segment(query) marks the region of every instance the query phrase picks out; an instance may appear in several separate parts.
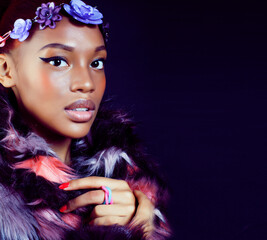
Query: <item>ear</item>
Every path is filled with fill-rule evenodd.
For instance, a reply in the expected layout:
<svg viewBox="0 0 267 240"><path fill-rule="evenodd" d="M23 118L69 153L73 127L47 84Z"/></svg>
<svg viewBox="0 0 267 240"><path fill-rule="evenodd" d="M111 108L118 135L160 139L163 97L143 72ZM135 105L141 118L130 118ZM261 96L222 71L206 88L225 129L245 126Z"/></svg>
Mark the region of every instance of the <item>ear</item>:
<svg viewBox="0 0 267 240"><path fill-rule="evenodd" d="M9 88L15 86L15 83L13 79L12 78L10 64L10 58L5 54L0 54L0 82L5 88Z"/></svg>

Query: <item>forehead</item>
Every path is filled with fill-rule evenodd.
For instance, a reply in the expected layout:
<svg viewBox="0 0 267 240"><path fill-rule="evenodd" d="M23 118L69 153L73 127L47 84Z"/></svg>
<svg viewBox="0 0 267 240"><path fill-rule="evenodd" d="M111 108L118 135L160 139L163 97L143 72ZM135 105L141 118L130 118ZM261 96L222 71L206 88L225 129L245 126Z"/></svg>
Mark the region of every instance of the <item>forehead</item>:
<svg viewBox="0 0 267 240"><path fill-rule="evenodd" d="M75 25L68 20L65 16L61 21L56 23L56 28L54 29L47 28L43 30L36 30L32 36L31 36L25 41L21 43L16 40L15 50L18 50L23 52L29 50L33 51L37 51L47 44L54 43L58 43L70 46L78 50L83 50L83 51L97 48L98 47L104 45L104 40L98 26L94 25Z"/></svg>

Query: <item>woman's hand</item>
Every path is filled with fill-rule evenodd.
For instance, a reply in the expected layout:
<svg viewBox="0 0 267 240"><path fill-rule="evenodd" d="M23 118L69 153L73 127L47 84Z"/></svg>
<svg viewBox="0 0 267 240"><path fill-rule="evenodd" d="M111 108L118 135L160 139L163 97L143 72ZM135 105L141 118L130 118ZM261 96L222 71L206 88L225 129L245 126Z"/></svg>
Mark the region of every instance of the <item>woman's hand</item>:
<svg viewBox="0 0 267 240"><path fill-rule="evenodd" d="M136 226L140 225L144 227L143 228L146 238L150 239L148 238L151 236L154 229L154 223L153 225L154 215L154 206L150 200L145 194L138 190L134 190L134 193L136 197L138 202L138 206L136 212L136 213L130 224L130 226Z"/></svg>
<svg viewBox="0 0 267 240"><path fill-rule="evenodd" d="M61 212L68 213L77 209L91 204L96 205L92 212L89 220L89 224L96 225L114 225L112 224L124 225L128 224L134 216L136 210L135 197L127 182L126 181L94 176L95 177L89 177L73 180L68 183L60 185L60 188L68 191L86 189L96 189L83 194L71 200L64 206L60 210ZM100 189L101 186L105 186L109 187L112 191L113 205L103 205L104 199L104 191Z"/></svg>

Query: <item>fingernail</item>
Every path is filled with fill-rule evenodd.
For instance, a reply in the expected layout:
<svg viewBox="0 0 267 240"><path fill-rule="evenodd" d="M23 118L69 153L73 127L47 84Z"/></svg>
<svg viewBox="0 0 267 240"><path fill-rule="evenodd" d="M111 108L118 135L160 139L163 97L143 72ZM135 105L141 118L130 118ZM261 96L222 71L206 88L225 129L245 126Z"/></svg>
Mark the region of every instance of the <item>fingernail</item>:
<svg viewBox="0 0 267 240"><path fill-rule="evenodd" d="M70 183L68 182L66 183L64 183L59 186L60 189L67 189L65 188L69 187Z"/></svg>
<svg viewBox="0 0 267 240"><path fill-rule="evenodd" d="M59 210L61 213L65 212L67 209L67 205L63 205L65 206L62 206Z"/></svg>

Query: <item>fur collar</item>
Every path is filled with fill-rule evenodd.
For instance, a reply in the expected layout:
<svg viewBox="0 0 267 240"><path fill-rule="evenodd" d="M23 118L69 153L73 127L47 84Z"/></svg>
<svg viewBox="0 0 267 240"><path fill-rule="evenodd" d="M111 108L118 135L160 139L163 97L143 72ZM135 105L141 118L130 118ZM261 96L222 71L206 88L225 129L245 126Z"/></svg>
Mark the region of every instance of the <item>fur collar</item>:
<svg viewBox="0 0 267 240"><path fill-rule="evenodd" d="M161 212L165 210L167 194L165 184L157 172L155 165L144 152L134 132L134 125L127 115L119 111L112 111L102 108L99 112L90 134L83 139L73 141L71 154L73 161L71 168L61 163L56 157L44 140L33 133L29 132L24 133L19 131L11 116L5 129L6 134L1 137L0 178L0 233L1 239L45 239L49 240L66 239L143 239L142 227L133 229L126 226L94 227L85 224L87 215L92 211L92 206L68 215L61 214L58 209L71 199L81 194L83 191L65 192L58 188L59 184L73 178L95 175L123 179L129 182L132 187L143 190L150 198ZM160 218L155 217L156 230L152 239L164 239L170 234L166 224L162 222Z"/></svg>

